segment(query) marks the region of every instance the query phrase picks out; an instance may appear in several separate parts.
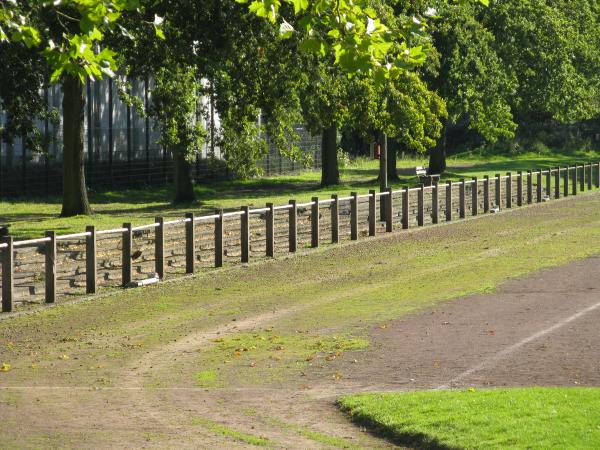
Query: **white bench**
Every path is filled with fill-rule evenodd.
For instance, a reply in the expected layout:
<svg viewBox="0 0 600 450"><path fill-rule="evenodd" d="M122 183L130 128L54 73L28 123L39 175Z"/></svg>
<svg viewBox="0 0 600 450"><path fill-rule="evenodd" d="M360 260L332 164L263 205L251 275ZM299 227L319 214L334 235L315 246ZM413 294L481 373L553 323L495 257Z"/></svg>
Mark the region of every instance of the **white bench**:
<svg viewBox="0 0 600 450"><path fill-rule="evenodd" d="M436 181L439 182L440 176L439 174L429 174L427 168L421 166L417 166L416 168L415 166L415 175L426 185L431 186L435 180Z"/></svg>

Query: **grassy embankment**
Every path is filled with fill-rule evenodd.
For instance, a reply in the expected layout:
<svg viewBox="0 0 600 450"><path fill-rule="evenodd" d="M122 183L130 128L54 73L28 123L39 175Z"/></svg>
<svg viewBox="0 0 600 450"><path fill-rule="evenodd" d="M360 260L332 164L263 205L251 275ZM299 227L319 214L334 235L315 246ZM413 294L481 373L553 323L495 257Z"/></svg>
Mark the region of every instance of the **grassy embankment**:
<svg viewBox="0 0 600 450"><path fill-rule="evenodd" d="M600 440L600 388L528 388L522 389L435 391L389 394L361 394L340 398L340 406L349 413L354 421L372 428L403 445L425 449L544 449L559 448L596 449Z"/></svg>
<svg viewBox="0 0 600 450"><path fill-rule="evenodd" d="M367 193L369 189L378 189L377 174L378 161L358 159L341 171L342 184L323 189L319 185L321 172L309 171L298 174L238 181L227 181L196 185L198 201L189 205L175 206L170 203L171 192L169 187L92 193L90 199L95 213L93 217L80 216L66 219L58 217L61 206L59 197L40 200L26 198L0 202L0 224L11 223L11 234L17 238L32 238L41 236L45 230L53 229L62 234L83 231L86 225L94 224L100 229L120 227L124 222L132 222L134 226L149 223L158 215L168 217L181 217L185 212L193 211L199 214L211 212L216 208L237 208L243 205L262 206L268 201L283 205L292 197L304 202L314 196L328 198L331 193L348 193L352 191ZM449 159L449 169L445 176L449 179L467 178L511 171L524 170L593 161L600 158L599 154L578 152L569 154L553 154L547 155L525 154L507 157L460 156ZM400 180L390 183L394 187L417 184L417 178L413 176L415 166L428 164L424 159L415 160L398 160Z"/></svg>

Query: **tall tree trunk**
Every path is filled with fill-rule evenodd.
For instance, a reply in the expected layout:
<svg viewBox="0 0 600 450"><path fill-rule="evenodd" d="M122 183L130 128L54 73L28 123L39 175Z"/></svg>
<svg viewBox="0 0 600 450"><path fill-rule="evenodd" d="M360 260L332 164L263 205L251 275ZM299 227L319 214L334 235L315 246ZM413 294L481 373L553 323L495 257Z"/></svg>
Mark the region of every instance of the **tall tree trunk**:
<svg viewBox="0 0 600 450"><path fill-rule="evenodd" d="M63 199L61 217L67 217L77 215L88 215L92 213L87 194L84 166L84 124L85 102L83 85L77 77L66 75L63 82L63 167Z"/></svg>
<svg viewBox="0 0 600 450"><path fill-rule="evenodd" d="M387 164L387 171L388 181L398 181L399 179L397 168L397 153L401 145L394 139L388 139Z"/></svg>
<svg viewBox="0 0 600 450"><path fill-rule="evenodd" d="M447 167L446 164L446 125L444 124L441 137L439 139L436 146L430 150L428 174L441 174L445 172Z"/></svg>
<svg viewBox="0 0 600 450"><path fill-rule="evenodd" d="M327 186L336 185L340 183L340 179L337 155L337 128L333 126L323 130L322 135L322 171L321 186Z"/></svg>
<svg viewBox="0 0 600 450"><path fill-rule="evenodd" d="M195 194L192 179L192 164L185 159L184 152L182 149L174 150L174 160L175 164L174 179L174 186L175 190L174 203L188 203L195 200Z"/></svg>

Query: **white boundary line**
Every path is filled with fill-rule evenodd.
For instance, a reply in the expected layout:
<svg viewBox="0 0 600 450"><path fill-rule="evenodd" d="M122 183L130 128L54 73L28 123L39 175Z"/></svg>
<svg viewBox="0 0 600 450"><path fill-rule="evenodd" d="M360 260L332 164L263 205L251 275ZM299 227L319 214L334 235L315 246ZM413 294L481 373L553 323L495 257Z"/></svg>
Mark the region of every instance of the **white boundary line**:
<svg viewBox="0 0 600 450"><path fill-rule="evenodd" d="M499 361L507 357L529 343L554 332L568 324L593 311L600 308L600 302L597 303L582 310L565 319L562 320L548 328L539 331L533 334L485 359L483 361L458 375L452 379L447 383L437 387L437 390L449 389L455 384L474 373L481 371L487 368L492 367Z"/></svg>

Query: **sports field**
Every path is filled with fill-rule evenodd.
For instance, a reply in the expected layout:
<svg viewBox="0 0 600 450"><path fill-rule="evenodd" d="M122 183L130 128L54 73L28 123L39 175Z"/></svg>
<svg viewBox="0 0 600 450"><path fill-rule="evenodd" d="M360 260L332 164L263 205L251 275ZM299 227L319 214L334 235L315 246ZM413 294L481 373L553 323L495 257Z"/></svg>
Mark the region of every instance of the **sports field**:
<svg viewBox="0 0 600 450"><path fill-rule="evenodd" d="M242 448L257 446L276 448L382 448L398 446L398 435L391 440L354 425L336 403L340 397L363 392L403 391L519 386L597 386L600 382L598 321L600 314L598 292L600 241L600 194L590 193L494 215L374 238L291 257L222 270L141 289L120 291L111 295L0 320L0 443L9 448L71 447Z"/></svg>

